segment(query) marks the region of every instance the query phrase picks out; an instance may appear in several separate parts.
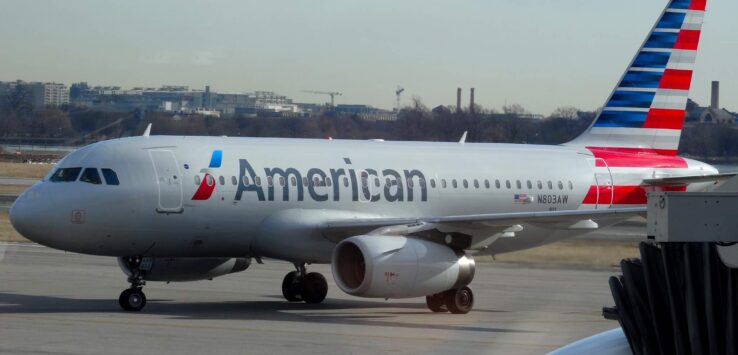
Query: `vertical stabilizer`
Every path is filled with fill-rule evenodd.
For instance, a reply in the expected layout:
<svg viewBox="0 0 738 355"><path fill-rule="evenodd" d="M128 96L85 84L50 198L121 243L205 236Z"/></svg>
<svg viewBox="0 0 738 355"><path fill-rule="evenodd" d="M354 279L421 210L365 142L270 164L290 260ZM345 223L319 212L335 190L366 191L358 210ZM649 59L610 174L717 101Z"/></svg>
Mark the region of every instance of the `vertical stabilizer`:
<svg viewBox="0 0 738 355"><path fill-rule="evenodd" d="M676 155L684 119L685 112L700 35L706 0L670 0L668 5L660 17L604 106L602 111L587 130L574 140L565 145L570 145L624 152L649 153L664 155Z"/></svg>

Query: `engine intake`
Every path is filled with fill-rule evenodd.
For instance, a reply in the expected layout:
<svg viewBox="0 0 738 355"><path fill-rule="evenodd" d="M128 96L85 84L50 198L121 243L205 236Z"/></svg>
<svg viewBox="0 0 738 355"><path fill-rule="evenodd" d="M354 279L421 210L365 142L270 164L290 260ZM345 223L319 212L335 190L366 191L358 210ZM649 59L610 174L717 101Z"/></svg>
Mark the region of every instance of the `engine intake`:
<svg viewBox="0 0 738 355"><path fill-rule="evenodd" d="M338 244L334 251L332 259L332 271L337 285L346 293L357 296L383 298L407 298L425 296L468 285L473 279L475 271L475 263L472 257L462 252L457 252L446 246L429 241L401 236L381 236L366 235L349 238Z"/></svg>

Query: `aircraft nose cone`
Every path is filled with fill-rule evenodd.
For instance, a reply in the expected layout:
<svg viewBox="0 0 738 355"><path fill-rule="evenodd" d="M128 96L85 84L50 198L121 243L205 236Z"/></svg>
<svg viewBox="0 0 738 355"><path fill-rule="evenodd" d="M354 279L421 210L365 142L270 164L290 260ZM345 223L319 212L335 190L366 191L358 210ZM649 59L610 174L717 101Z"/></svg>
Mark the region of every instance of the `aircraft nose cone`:
<svg viewBox="0 0 738 355"><path fill-rule="evenodd" d="M27 238L30 234L29 227L32 225L31 216L27 205L28 203L27 199L24 195L20 195L12 205L9 212L9 216L11 224L16 231L22 235Z"/></svg>
<svg viewBox="0 0 738 355"><path fill-rule="evenodd" d="M32 241L43 244L43 240L44 229L48 230L48 226L44 220L44 214L49 205L49 201L44 201L40 195L36 186L33 186L19 196L11 206L9 213L10 222L14 229L24 237Z"/></svg>

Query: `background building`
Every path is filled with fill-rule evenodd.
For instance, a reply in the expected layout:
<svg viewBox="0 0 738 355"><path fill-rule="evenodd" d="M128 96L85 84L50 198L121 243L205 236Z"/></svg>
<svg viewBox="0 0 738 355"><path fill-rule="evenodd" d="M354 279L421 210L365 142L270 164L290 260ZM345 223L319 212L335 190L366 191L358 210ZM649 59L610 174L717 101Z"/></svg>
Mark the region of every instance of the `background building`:
<svg viewBox="0 0 738 355"><path fill-rule="evenodd" d="M20 80L9 82L0 82L0 97L7 97L11 95L19 95L19 99L25 100L35 109L51 106L56 107L62 106L70 103L70 99L69 90L66 85L58 83L25 82Z"/></svg>

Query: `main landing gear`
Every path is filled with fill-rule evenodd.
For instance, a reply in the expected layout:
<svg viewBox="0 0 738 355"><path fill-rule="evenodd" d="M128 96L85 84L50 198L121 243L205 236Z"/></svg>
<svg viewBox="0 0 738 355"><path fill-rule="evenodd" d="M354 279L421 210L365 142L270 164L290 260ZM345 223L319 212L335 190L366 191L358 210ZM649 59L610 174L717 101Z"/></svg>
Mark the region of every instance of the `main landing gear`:
<svg viewBox="0 0 738 355"><path fill-rule="evenodd" d="M474 298L472 290L468 287L462 287L464 288L453 289L437 294L426 296L426 303L429 309L434 312L450 312L454 314L466 314L472 310L474 302Z"/></svg>
<svg viewBox="0 0 738 355"><path fill-rule="evenodd" d="M126 311L139 311L143 309L146 304L146 297L142 290L142 288L145 284L139 268L143 258L137 257L129 257L124 260L128 264L131 274L128 278L128 282L132 285L130 287L122 292L119 297L119 303L122 309Z"/></svg>
<svg viewBox="0 0 738 355"><path fill-rule="evenodd" d="M322 274L315 272L307 273L305 267L305 263L294 263L297 270L289 273L284 277L282 285L282 293L286 300L290 302L297 302L302 301L313 304L321 303L326 298L328 286L326 279Z"/></svg>

